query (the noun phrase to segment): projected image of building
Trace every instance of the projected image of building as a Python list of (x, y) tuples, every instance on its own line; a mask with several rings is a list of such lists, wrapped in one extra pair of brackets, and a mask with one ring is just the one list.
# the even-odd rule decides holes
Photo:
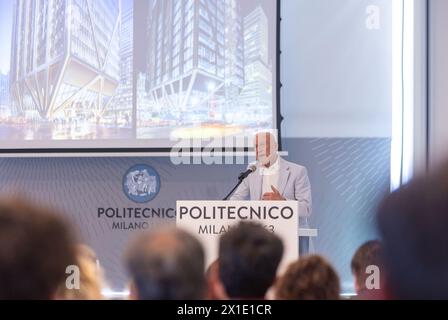
[(244, 69), (245, 77), (245, 85), (240, 96), (240, 102), (243, 108), (252, 115), (253, 118), (260, 122), (265, 122), (266, 125), (272, 121), (272, 74), (271, 67), (268, 60), (268, 19), (262, 7), (259, 6), (244, 18), (244, 43), (245, 47), (244, 56), (245, 65)]
[(120, 33), (119, 50), (120, 63), (119, 84), (117, 90), (110, 107), (106, 112), (106, 117), (116, 125), (127, 127), (131, 127), (132, 121), (131, 123), (133, 104), (133, 12), (134, 14), (132, 2), (128, 8), (122, 8), (122, 13)]
[(34, 1), (16, 0), (14, 5), (10, 84), (13, 114), (35, 123), (56, 123), (60, 124), (85, 123), (84, 129), (75, 136), (66, 132), (61, 134), (52, 132), (50, 138), (72, 139), (81, 138), (93, 133), (94, 127), (102, 124), (106, 113), (116, 93), (120, 78), (120, 31), (121, 9), (119, 0), (58, 0)]
[(10, 101), (9, 96), (9, 76), (6, 74), (0, 73), (0, 118), (9, 116), (10, 114), (9, 105)]
[(239, 107), (239, 95), (244, 85), (245, 80), (244, 69), (244, 41), (243, 37), (244, 33), (243, 28), (243, 23), (241, 14), (241, 10), (239, 6), (239, 0), (227, 0), (225, 4), (226, 6), (226, 17), (225, 40), (225, 100), (227, 104), (226, 112), (231, 112)]
[(232, 107), (232, 97), (237, 97), (244, 84), (244, 76), (243, 61), (244, 57), (242, 20), (240, 10), (239, 1), (233, 0), (150, 0), (148, 18), (148, 31), (147, 36), (149, 49), (147, 55), (148, 93), (156, 111), (160, 114), (160, 119), (175, 119), (180, 124), (191, 124), (215, 120), (222, 121), (228, 109)]
[(154, 103), (154, 101), (149, 98), (147, 89), (147, 82), (148, 82), (146, 73), (141, 72), (137, 74), (136, 89), (136, 93), (137, 111), (139, 114), (139, 121), (140, 125), (144, 127), (149, 126), (155, 121), (154, 116), (158, 114), (156, 109), (157, 107)]

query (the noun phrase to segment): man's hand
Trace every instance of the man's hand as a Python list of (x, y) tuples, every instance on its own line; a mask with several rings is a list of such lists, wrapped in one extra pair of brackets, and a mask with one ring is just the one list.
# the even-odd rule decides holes
[(286, 200), (275, 187), (271, 185), (271, 188), (273, 192), (268, 192), (262, 195), (262, 200), (267, 200), (271, 201), (280, 200)]

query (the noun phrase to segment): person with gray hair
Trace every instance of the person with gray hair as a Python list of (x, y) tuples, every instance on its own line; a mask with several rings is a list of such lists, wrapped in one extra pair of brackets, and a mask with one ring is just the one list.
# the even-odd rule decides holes
[(300, 216), (307, 217), (311, 215), (311, 187), (306, 168), (302, 166), (289, 162), (281, 158), (278, 154), (278, 144), (275, 135), (270, 132), (260, 132), (255, 135), (255, 144), (257, 165), (257, 169), (245, 179), (239, 187), (231, 197), (230, 200), (296, 200), (299, 204), (299, 212)]
[[(230, 198), (230, 200), (260, 200), (273, 201), (292, 200), (298, 202), (299, 214), (299, 226), (305, 228), (309, 227), (308, 220), (312, 212), (312, 207), (311, 186), (308, 175), (307, 169), (303, 166), (287, 161), (278, 155), (278, 145), (276, 137), (272, 132), (264, 131), (256, 134), (254, 139), (256, 155), (256, 170), (248, 175)], [(300, 255), (308, 254), (310, 249), (310, 239), (307, 237), (300, 237), (299, 246)]]
[(142, 300), (199, 300), (204, 298), (206, 290), (204, 271), (205, 267), (205, 256), (203, 248), (197, 239), (185, 231), (173, 228), (169, 228), (147, 233), (141, 235), (132, 243), (127, 252), (127, 268), (131, 276), (131, 299)]

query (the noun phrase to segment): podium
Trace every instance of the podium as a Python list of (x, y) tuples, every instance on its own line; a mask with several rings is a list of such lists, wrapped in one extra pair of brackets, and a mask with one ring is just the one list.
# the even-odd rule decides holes
[(282, 261), (279, 267), (279, 271), (283, 271), (286, 266), (297, 259), (299, 255), (299, 238), (308, 240), (311, 237), (317, 236), (317, 229), (303, 229), (299, 228), (299, 207), (297, 201), (177, 201), (176, 206), (176, 226), (189, 232), (198, 238), (203, 245), (206, 257), (206, 267), (218, 258), (218, 249), (220, 236), (228, 231), (236, 224), (241, 221), (248, 221), (258, 223), (265, 227), (269, 231), (274, 233), (282, 239), (284, 246), (284, 252)]

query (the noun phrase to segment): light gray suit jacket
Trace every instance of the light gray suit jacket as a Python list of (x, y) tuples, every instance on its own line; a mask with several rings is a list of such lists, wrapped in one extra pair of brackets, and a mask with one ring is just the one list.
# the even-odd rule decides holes
[[(294, 200), (299, 202), (299, 212), (300, 216), (306, 217), (310, 216), (312, 209), (311, 188), (306, 168), (302, 166), (289, 162), (279, 157), (279, 176), (278, 189), (282, 196), (288, 200)], [(262, 188), (263, 176), (261, 175), (259, 169), (248, 176), (237, 189), (230, 199), (231, 200), (261, 200), (262, 196)]]

